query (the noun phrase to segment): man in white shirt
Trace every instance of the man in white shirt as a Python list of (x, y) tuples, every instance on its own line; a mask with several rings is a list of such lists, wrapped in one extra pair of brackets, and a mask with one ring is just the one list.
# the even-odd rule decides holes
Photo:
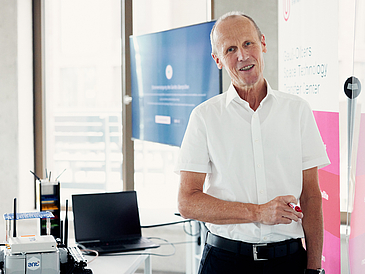
[[(179, 210), (183, 217), (198, 220), (206, 223), (209, 230), (199, 273), (325, 273), (321, 269), (321, 261), (323, 237), (322, 199), (318, 182), (318, 168), (330, 164), (311, 110), (305, 101), (296, 96), (272, 90), (263, 75), (264, 62), (263, 55), (267, 50), (265, 37), (251, 18), (241, 13), (233, 12), (225, 15), (218, 19), (211, 32), (212, 55), (219, 69), (225, 68), (230, 76), (232, 82), (227, 92), (210, 99), (193, 110), (182, 145), (177, 168), (182, 176), (179, 193)], [(295, 211), (289, 204), (299, 204), (302, 212)], [(300, 240), (305, 237), (306, 251), (302, 247)]]

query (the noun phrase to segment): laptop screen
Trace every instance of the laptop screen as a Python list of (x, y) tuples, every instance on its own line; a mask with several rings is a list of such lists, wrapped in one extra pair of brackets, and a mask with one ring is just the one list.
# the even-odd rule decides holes
[(76, 242), (95, 241), (105, 241), (123, 239), (141, 236), (141, 232), (138, 208), (136, 192), (134, 191), (126, 191), (124, 192), (101, 193), (95, 194), (82, 194), (72, 195), (72, 204), (74, 216), (74, 225)]

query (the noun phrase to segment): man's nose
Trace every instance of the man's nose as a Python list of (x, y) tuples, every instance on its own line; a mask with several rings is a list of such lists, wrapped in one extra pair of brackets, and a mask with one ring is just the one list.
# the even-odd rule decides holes
[(247, 60), (249, 56), (248, 57), (248, 53), (246, 49), (240, 47), (237, 52), (238, 57), (237, 55), (238, 62), (239, 61), (243, 61)]

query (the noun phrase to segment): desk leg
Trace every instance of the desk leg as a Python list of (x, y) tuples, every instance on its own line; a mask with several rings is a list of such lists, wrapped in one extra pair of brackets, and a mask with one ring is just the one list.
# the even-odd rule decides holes
[(152, 270), (151, 257), (149, 254), (148, 256), (145, 260), (145, 263), (144, 274), (152, 274)]

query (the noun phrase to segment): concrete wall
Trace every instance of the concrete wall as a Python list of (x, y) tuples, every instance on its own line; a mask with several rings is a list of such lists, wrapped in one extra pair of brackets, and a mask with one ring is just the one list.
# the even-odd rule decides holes
[(33, 178), (29, 171), (34, 169), (33, 158), (33, 91), (32, 68), (32, 0), (0, 0), (0, 216), (0, 242), (5, 235), (4, 223), (2, 215), (12, 211), (13, 200), (16, 196), (18, 200), (19, 211), (28, 211), (34, 208), (34, 185)]
[[(222, 15), (230, 11), (241, 11), (252, 17), (265, 35), (268, 48), (268, 52), (264, 54), (265, 66), (264, 75), (270, 84), (272, 88), (277, 89), (278, 85), (278, 8), (278, 1), (256, 0), (255, 1), (249, 0), (214, 0), (213, 9), (213, 19), (217, 19)], [(228, 88), (230, 82), (228, 74), (224, 70), (223, 75), (223, 92)]]

